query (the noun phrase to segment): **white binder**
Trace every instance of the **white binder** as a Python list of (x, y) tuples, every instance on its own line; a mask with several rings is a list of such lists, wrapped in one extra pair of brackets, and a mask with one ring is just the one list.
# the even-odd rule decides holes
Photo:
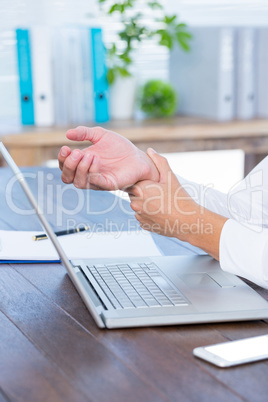
[(84, 109), (84, 95), (82, 70), (82, 52), (81, 33), (79, 28), (75, 27), (69, 27), (66, 31), (68, 37), (68, 41), (67, 45), (69, 49), (68, 52), (68, 59), (65, 60), (66, 65), (69, 64), (69, 79), (68, 77), (69, 85), (69, 107), (70, 113), (69, 120), (72, 125), (80, 125), (85, 122)]
[(235, 47), (235, 68), (236, 72), (235, 77), (236, 82), (235, 89), (235, 101), (236, 117), (239, 119), (250, 119), (254, 117), (256, 113), (256, 37), (256, 29), (248, 27), (246, 28), (238, 28), (236, 32)]
[(0, 31), (0, 131), (5, 133), (11, 129), (9, 128), (13, 128), (19, 129), (21, 122), (20, 96), (19, 85), (18, 60), (17, 55), (16, 32), (11, 30)]
[(64, 126), (73, 125), (82, 125), (94, 121), (94, 102), (93, 83), (92, 60), (92, 55), (90, 29), (87, 27), (65, 26), (54, 30), (53, 49), (53, 68), (54, 74), (56, 125)]
[(40, 126), (50, 126), (54, 124), (54, 97), (52, 83), (52, 71), (51, 48), (51, 40), (49, 28), (44, 26), (35, 26), (31, 28), (31, 49), (32, 61), (33, 83), (34, 108), (35, 116), (35, 125)]
[(264, 28), (259, 28), (257, 34), (257, 116), (263, 118), (268, 118), (268, 27)]
[(61, 126), (68, 126), (69, 122), (70, 111), (69, 104), (70, 91), (69, 72), (69, 63), (67, 62), (69, 55), (68, 42), (68, 38), (64, 29), (58, 28), (53, 29), (52, 53), (53, 67), (53, 83), (55, 98), (55, 121), (56, 125)]
[(84, 110), (84, 123), (93, 123), (95, 116), (94, 100), (93, 85), (93, 77), (92, 54), (92, 44), (90, 38), (90, 31), (88, 27), (80, 28), (81, 41), (82, 49), (82, 56), (81, 60), (82, 64), (83, 96)]
[(189, 29), (193, 36), (191, 43), (191, 49), (188, 53), (183, 51), (177, 47), (171, 52), (170, 63), (170, 80), (174, 87), (178, 95), (178, 110), (179, 114), (198, 116), (210, 118), (218, 120), (230, 120), (234, 118), (234, 29), (226, 27), (190, 27)]

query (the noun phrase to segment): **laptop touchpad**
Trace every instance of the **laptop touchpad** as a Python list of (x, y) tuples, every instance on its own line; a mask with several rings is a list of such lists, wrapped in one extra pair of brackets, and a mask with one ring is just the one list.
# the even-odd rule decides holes
[(237, 285), (232, 280), (225, 275), (220, 272), (214, 272), (209, 274), (205, 273), (192, 273), (181, 275), (180, 277), (187, 286), (192, 287), (211, 287), (216, 288), (214, 287), (229, 288), (234, 287)]
[(190, 273), (188, 274), (180, 275), (180, 277), (187, 286), (192, 288), (195, 287), (199, 288), (201, 287), (205, 287), (209, 288), (211, 287), (216, 288), (220, 286), (220, 285), (211, 278), (208, 274), (204, 273)]

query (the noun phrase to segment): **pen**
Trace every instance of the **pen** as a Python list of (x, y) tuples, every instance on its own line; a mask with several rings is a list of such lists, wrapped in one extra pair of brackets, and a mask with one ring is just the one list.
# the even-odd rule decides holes
[[(72, 229), (55, 232), (56, 237), (57, 236), (59, 236), (76, 233), (88, 230), (90, 228), (87, 226), (82, 227), (73, 229)], [(36, 241), (46, 239), (48, 238), (46, 234), (40, 234), (42, 235), (37, 235), (32, 237), (33, 240)]]

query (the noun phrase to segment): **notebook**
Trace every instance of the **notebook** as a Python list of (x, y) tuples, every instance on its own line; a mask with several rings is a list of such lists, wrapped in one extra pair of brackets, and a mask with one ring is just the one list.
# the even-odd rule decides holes
[[(67, 255), (68, 259), (87, 258), (89, 251), (92, 258), (107, 257), (116, 257), (120, 255), (123, 257), (131, 257), (136, 255), (141, 257), (149, 255), (158, 256), (161, 254), (149, 232), (143, 230), (131, 231), (127, 231), (93, 232), (89, 230), (87, 231), (70, 234), (58, 237), (58, 240)], [(3, 262), (59, 262), (60, 258), (55, 248), (49, 239), (34, 242), (33, 237), (42, 232), (24, 231), (0, 230), (0, 263)]]

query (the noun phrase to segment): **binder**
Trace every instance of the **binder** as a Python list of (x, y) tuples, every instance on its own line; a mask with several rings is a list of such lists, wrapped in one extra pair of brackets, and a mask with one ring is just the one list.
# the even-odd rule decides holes
[(235, 68), (236, 72), (235, 77), (236, 82), (235, 89), (235, 101), (236, 117), (239, 119), (250, 119), (254, 117), (256, 113), (256, 36), (256, 29), (247, 27), (249, 28), (240, 28), (236, 30), (235, 47)]
[(17, 48), (18, 62), (20, 95), (21, 113), (21, 120), (23, 125), (34, 125), (34, 112), (33, 93), (32, 72), (31, 61), (30, 38), (30, 34), (28, 29), (16, 29), (17, 43)]
[(107, 72), (105, 64), (105, 50), (104, 45), (102, 39), (102, 32), (101, 28), (91, 28), (90, 32), (90, 36), (92, 47), (91, 47), (93, 74), (94, 103), (95, 113), (95, 121), (99, 123), (107, 122), (109, 120), (108, 99), (108, 89)]
[(74, 125), (78, 125), (85, 122), (84, 111), (84, 93), (82, 77), (82, 52), (81, 33), (79, 28), (75, 27), (73, 28), (69, 28), (66, 30), (68, 38), (68, 49), (69, 57), (68, 55), (69, 73), (69, 107), (70, 113), (69, 118), (69, 122)]
[(99, 28), (94, 28), (71, 26), (65, 26), (54, 30), (53, 37), (53, 68), (54, 82), (55, 104), (55, 120), (57, 125), (79, 125), (95, 121), (99, 123), (105, 122), (109, 120), (108, 106), (108, 83), (106, 77), (107, 73), (105, 63), (105, 50), (102, 39), (102, 30)]
[(93, 95), (94, 94), (93, 87), (93, 68), (91, 59), (92, 51), (91, 39), (88, 28), (82, 28), (80, 31), (81, 38), (82, 54), (82, 61), (81, 65), (82, 69), (82, 77), (83, 99), (84, 121), (86, 123), (92, 122), (91, 123), (95, 120), (95, 109)]
[(55, 112), (55, 124), (59, 126), (66, 126), (70, 123), (69, 118), (70, 115), (69, 110), (69, 99), (70, 95), (69, 90), (69, 73), (68, 75), (69, 67), (69, 50), (67, 46), (68, 42), (68, 39), (64, 30), (60, 28), (56, 28), (53, 30), (52, 51), (52, 59), (53, 81), (54, 102)]
[(17, 59), (17, 49), (16, 32), (13, 30), (3, 30), (0, 34), (0, 132), (7, 132), (11, 130), (18, 129), (21, 121), (20, 99), (19, 90), (19, 81)]
[(259, 27), (257, 33), (257, 109), (256, 113), (258, 117), (264, 118), (268, 118), (268, 27)]
[(178, 113), (181, 114), (205, 117), (222, 121), (234, 119), (234, 29), (226, 27), (190, 27), (190, 30), (193, 35), (190, 52), (185, 52), (177, 46), (171, 53), (169, 70), (170, 74), (170, 80), (176, 91), (178, 96)]
[(54, 96), (52, 86), (52, 73), (51, 50), (51, 41), (49, 28), (45, 27), (36, 26), (31, 29), (31, 49), (33, 73), (33, 85), (35, 120), (35, 126), (50, 126), (54, 124)]

